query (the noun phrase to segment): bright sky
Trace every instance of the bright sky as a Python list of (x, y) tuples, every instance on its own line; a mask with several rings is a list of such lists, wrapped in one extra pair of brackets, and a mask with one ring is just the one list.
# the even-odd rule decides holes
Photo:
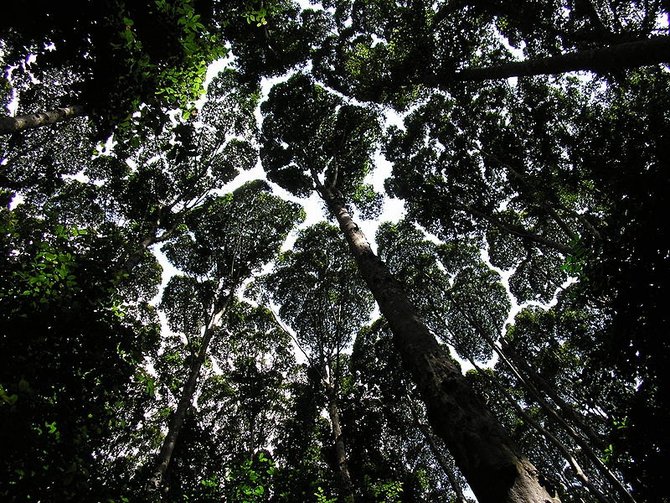
[[(307, 216), (305, 221), (289, 235), (282, 248), (283, 250), (290, 249), (295, 241), (300, 230), (324, 220), (332, 221), (324, 211), (324, 206), (317, 193), (313, 192), (309, 198), (303, 199), (297, 198), (272, 182), (268, 182), (272, 187), (275, 194), (285, 199), (301, 204), (304, 208)], [(385, 222), (398, 222), (405, 214), (404, 204), (401, 200), (389, 198), (385, 194), (383, 212), (377, 220), (360, 220), (354, 215), (355, 220), (365, 234), (373, 249), (376, 253), (375, 235), (380, 225)], [(526, 306), (535, 305), (547, 308), (556, 303), (556, 295), (547, 305), (532, 301), (521, 305), (516, 300), (509, 290), (509, 278), (514, 270), (503, 271), (493, 267), (489, 260), (487, 251), (482, 249), (482, 259), (494, 270), (499, 273), (510, 298), (511, 308), (505, 325), (512, 324), (515, 316)], [(378, 150), (374, 157), (374, 168), (364, 182), (372, 184), (377, 192), (384, 194), (384, 181), (390, 176), (392, 166)], [(259, 179), (267, 180), (260, 159), (253, 169), (242, 172), (232, 181), (223, 188), (222, 193), (234, 190), (250, 180)], [(294, 72), (290, 72), (283, 76), (263, 80), (261, 84), (261, 103), (267, 99), (270, 90), (275, 84), (287, 80)], [(209, 65), (205, 86), (221, 71), (232, 63), (232, 57), (230, 56)], [(161, 293), (170, 277), (178, 272), (157, 249), (155, 251), (163, 268)], [(392, 110), (385, 110), (384, 115), (384, 127), (393, 125), (403, 129), (403, 117)], [(312, 5), (309, 0), (297, 0), (302, 8), (322, 9), (321, 5)], [(458, 360), (465, 371), (471, 368), (469, 362), (460, 359), (452, 348), (452, 356)], [(513, 48), (505, 44), (510, 51), (521, 60), (523, 56), (522, 50)], [(256, 119), (260, 129), (262, 121), (259, 105), (255, 112)], [(371, 316), (371, 321), (379, 317), (379, 310), (377, 306)], [(493, 366), (497, 359), (496, 354), (486, 366)], [(303, 362), (304, 357), (296, 349), (296, 357)], [(346, 100), (352, 102), (350, 98), (333, 91)], [(435, 236), (426, 236), (431, 240), (439, 242)], [(199, 107), (204, 103), (205, 95), (199, 104)], [(573, 280), (569, 280), (563, 287), (567, 286)], [(163, 322), (163, 328), (167, 331), (167, 326)], [(154, 301), (159, 301), (159, 295)], [(266, 267), (265, 272), (271, 268)]]
[[(315, 192), (307, 199), (299, 199), (275, 184), (269, 182), (276, 194), (283, 198), (300, 204), (304, 207), (307, 217), (305, 221), (289, 235), (283, 246), (284, 250), (291, 248), (297, 237), (298, 231), (323, 220), (333, 221), (325, 214), (322, 202)], [(383, 212), (377, 220), (360, 220), (353, 215), (376, 253), (375, 235), (380, 225), (385, 222), (398, 222), (405, 214), (404, 203), (400, 200), (384, 196)], [(374, 169), (364, 181), (371, 184), (377, 192), (384, 194), (384, 182), (391, 174), (391, 165), (378, 150), (374, 157)], [(556, 297), (546, 305), (535, 302), (519, 305), (509, 290), (508, 280), (513, 271), (502, 271), (495, 268), (490, 264), (486, 250), (482, 250), (482, 258), (500, 275), (509, 295), (512, 306), (506, 324), (511, 324), (517, 313), (528, 305), (537, 305), (547, 308), (555, 304)], [(231, 182), (223, 188), (222, 193), (234, 190), (250, 180), (263, 179), (267, 181), (260, 160), (252, 170), (242, 172)], [(171, 277), (178, 272), (160, 251), (159, 247), (153, 248), (163, 269), (161, 291), (153, 302), (158, 303), (163, 289)], [(230, 56), (209, 65), (205, 85), (206, 87), (217, 74), (232, 63), (232, 57)], [(280, 77), (263, 80), (261, 86), (262, 101), (266, 99), (271, 88), (276, 84), (289, 78), (292, 73)], [(384, 123), (386, 127), (393, 125), (403, 129), (403, 118), (392, 110), (385, 110), (384, 115)], [(312, 5), (309, 0), (297, 0), (301, 8), (323, 9), (320, 4)], [(505, 43), (508, 49), (520, 59), (523, 57), (522, 50), (513, 48)], [(19, 102), (15, 97), (9, 105), (10, 114), (14, 114)], [(262, 122), (259, 105), (255, 113), (259, 127)], [(12, 203), (12, 207), (21, 203), (22, 198), (19, 194)], [(667, 27), (667, 18), (659, 20), (658, 24)], [(380, 315), (377, 307), (371, 318), (374, 319)], [(169, 333), (167, 325), (162, 317), (163, 330)], [(206, 96), (204, 94), (197, 107), (202, 107)], [(469, 368), (469, 363), (460, 361), (464, 368)], [(350, 101), (346, 96), (336, 93), (343, 98)], [(427, 238), (437, 241), (434, 235)], [(494, 365), (495, 358), (487, 364)], [(574, 280), (568, 280), (564, 287)]]

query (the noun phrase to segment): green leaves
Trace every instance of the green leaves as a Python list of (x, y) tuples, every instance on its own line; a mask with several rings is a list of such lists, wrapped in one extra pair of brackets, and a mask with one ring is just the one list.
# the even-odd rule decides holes
[(156, 5), (162, 13), (175, 19), (179, 30), (179, 40), (183, 53), (179, 65), (156, 66), (146, 68), (157, 72), (157, 80), (156, 94), (170, 105), (179, 107), (182, 111), (182, 120), (188, 120), (194, 109), (194, 103), (205, 91), (203, 86), (208, 65), (226, 55), (226, 50), (223, 42), (218, 35), (209, 32), (207, 26), (201, 21), (202, 16), (195, 11), (193, 0), (179, 0), (175, 2), (168, 3), (162, 0), (157, 0)]
[(279, 314), (296, 331), (298, 339), (315, 363), (337, 365), (336, 356), (346, 348), (353, 336), (366, 321), (372, 308), (372, 297), (359, 277), (354, 263), (349, 255), (346, 243), (341, 237), (337, 228), (324, 223), (307, 228), (300, 232), (292, 250), (281, 255), (274, 272), (261, 279), (262, 283), (280, 307)]
[[(80, 237), (88, 235), (88, 230), (75, 227), (69, 228), (59, 224), (54, 227), (52, 240), (44, 236), (47, 240), (39, 244), (30, 262), (25, 264), (21, 270), (15, 270), (12, 274), (14, 281), (12, 289), (13, 294), (28, 298), (33, 305), (44, 304), (56, 299), (71, 297), (77, 287), (76, 266), (76, 259), (73, 253), (79, 246)], [(4, 231), (12, 233), (8, 226)]]
[(237, 469), (233, 471), (230, 478), (235, 487), (235, 501), (239, 501), (245, 503), (252, 503), (266, 501), (268, 491), (267, 487), (268, 483), (274, 475), (276, 471), (273, 461), (261, 450), (254, 458), (245, 460)]
[(338, 97), (312, 82), (311, 78), (297, 73), (286, 82), (273, 87), (268, 100), (261, 107), (266, 116), (263, 123), (261, 157), (269, 179), (297, 195), (307, 195), (315, 186), (314, 176), (321, 177), (321, 182), (327, 184), (335, 182), (337, 188), (346, 196), (351, 196), (366, 175), (380, 130), (376, 113), (367, 108), (346, 104)]
[(18, 394), (14, 393), (10, 395), (7, 392), (1, 384), (0, 387), (0, 400), (2, 401), (2, 405), (8, 405), (13, 406), (11, 405), (17, 404), (16, 403), (18, 399)]
[(350, 201), (355, 204), (357, 209), (362, 213), (356, 217), (363, 219), (376, 219), (380, 215), (383, 208), (383, 196), (375, 191), (371, 184), (360, 184), (355, 189)]
[(266, 8), (263, 7), (257, 10), (250, 10), (244, 13), (244, 16), (248, 24), (256, 23), (256, 26), (259, 27), (267, 25), (267, 21), (266, 16), (269, 14)]
[(388, 503), (395, 503), (401, 501), (401, 495), (403, 491), (403, 483), (399, 481), (388, 481), (386, 482), (381, 482), (375, 485), (373, 489), (373, 493), (379, 502)]
[(317, 503), (336, 503), (338, 499), (337, 497), (330, 498), (326, 496), (326, 494), (324, 490), (321, 486), (319, 486), (314, 494)]
[(179, 268), (185, 272), (198, 276), (212, 275), (227, 288), (236, 285), (273, 256), (299, 215), (297, 204), (285, 202), (270, 193), (267, 185), (259, 181), (247, 183), (230, 195), (211, 199), (193, 211), (186, 220), (192, 235), (184, 235), (165, 247), (166, 256)]
[[(4, 257), (0, 283), (1, 325), (0, 352), (6, 357), (0, 370), (2, 419), (3, 472), (8, 473), (8, 483), (0, 489), (0, 497), (7, 498), (19, 493), (34, 499), (44, 498), (44, 491), (55, 492), (67, 499), (71, 495), (98, 492), (90, 478), (102, 474), (109, 464), (92, 462), (91, 452), (106, 453), (113, 444), (109, 439), (126, 431), (141, 401), (135, 393), (132, 377), (143, 352), (149, 348), (153, 326), (150, 314), (139, 322), (137, 314), (142, 311), (141, 293), (136, 290), (130, 298), (125, 296), (115, 270), (116, 260), (124, 252), (112, 227), (100, 228), (95, 221), (88, 221), (89, 228), (81, 225), (88, 215), (89, 206), (74, 197), (78, 204), (77, 219), (70, 218), (66, 205), (60, 206), (61, 212), (47, 211), (28, 202), (0, 212), (0, 244)], [(122, 320), (107, 307), (126, 304), (129, 299), (132, 303)]]
[(386, 262), (396, 278), (405, 284), (411, 299), (432, 331), (443, 340), (452, 345), (460, 356), (486, 362), (492, 357), (493, 349), (487, 339), (497, 341), (510, 308), (510, 303), (500, 277), (482, 262), (478, 249), (475, 244), (466, 242), (438, 245), (428, 240), (423, 233), (408, 221), (404, 220), (395, 225), (383, 224), (377, 234), (380, 257)]
[[(183, 385), (182, 372), (200, 347), (203, 327), (226, 298), (252, 277), (258, 303), (272, 301), (315, 366), (302, 373), (295, 367), (289, 339), (266, 310), (236, 302), (215, 330), (202, 374), (206, 377), (177, 448), (169, 492), (176, 501), (330, 500), (335, 487), (323, 449), (329, 440), (327, 421), (321, 416), (323, 364), (337, 369), (352, 472), (360, 500), (447, 500), (448, 484), (413, 425), (403, 377), (382, 324), (363, 329), (373, 305), (336, 230), (324, 224), (300, 230), (294, 247), (277, 254), (289, 231), (306, 216), (298, 206), (281, 200), (265, 182), (255, 181), (227, 195), (220, 191), (241, 172), (258, 166), (259, 154), (268, 179), (300, 198), (327, 186), (347, 200), (356, 217), (378, 219), (383, 197), (366, 184), (383, 133), (383, 154), (394, 167), (386, 191), (405, 200), (408, 221), (380, 227), (379, 251), (435, 334), (474, 361), (489, 361), (511, 305), (500, 277), (483, 262), (483, 256), (499, 269), (523, 310), (503, 341), (570, 400), (605, 439), (599, 455), (621, 471), (644, 500), (664, 474), (668, 449), (662, 433), (670, 409), (662, 393), (668, 367), (668, 322), (662, 299), (668, 284), (667, 213), (668, 74), (658, 69), (613, 73), (603, 78), (531, 78), (472, 85), (451, 78), (459, 68), (511, 58), (506, 42), (533, 56), (594, 47), (649, 35), (663, 6), (658, 2), (563, 2), (521, 2), (517, 9), (495, 2), (322, 1), (322, 8), (301, 10), (297, 2), (280, 0), (232, 2), (180, 0), (93, 3), (76, 1), (8, 12), (0, 26), (0, 44), (9, 72), (0, 81), (3, 105), (17, 92), (20, 114), (73, 103), (83, 104), (105, 140), (117, 123), (114, 150), (91, 161), (91, 137), (83, 119), (1, 140), (0, 300), (1, 466), (13, 495), (0, 488), (0, 498), (120, 500), (145, 496), (136, 488), (171, 410), (167, 406)], [(546, 440), (526, 435), (527, 425), (505, 405), (496, 410), (530, 451), (575, 498), (588, 499), (564, 474), (562, 463), (546, 457)], [(493, 403), (501, 399), (486, 378), (496, 376), (533, 418), (555, 428), (510, 373), (497, 366), (476, 383)], [(160, 247), (178, 272), (165, 287), (160, 306), (150, 305), (164, 271), (147, 249)], [(230, 50), (235, 56), (208, 87), (207, 99), (196, 118), (194, 104), (202, 95), (207, 67)], [(403, 126), (382, 132), (378, 116), (385, 106), (407, 111)], [(262, 106), (257, 124), (261, 77), (281, 77)], [(345, 354), (355, 335), (357, 352), (351, 366)], [(158, 311), (172, 331), (159, 338)], [(182, 120), (171, 124), (168, 110), (179, 106)], [(274, 259), (277, 267), (263, 278), (254, 277)], [(570, 275), (580, 281), (556, 296)], [(531, 307), (557, 298), (550, 310)], [(271, 444), (274, 458), (261, 450)]]
[(147, 394), (152, 397), (155, 397), (156, 393), (156, 381), (154, 377), (147, 372), (145, 370), (141, 369), (136, 376), (137, 382), (144, 386)]

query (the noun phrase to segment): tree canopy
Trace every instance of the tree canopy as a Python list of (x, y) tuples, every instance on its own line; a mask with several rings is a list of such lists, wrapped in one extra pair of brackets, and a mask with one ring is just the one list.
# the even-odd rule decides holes
[(670, 321), (662, 299), (670, 289), (670, 155), (670, 38), (668, 1), (539, 0), (515, 2), (396, 0), (176, 0), (43, 2), (11, 0), (0, 19), (0, 359), (0, 500), (13, 501), (442, 502), (664, 502), (667, 498), (670, 409)]

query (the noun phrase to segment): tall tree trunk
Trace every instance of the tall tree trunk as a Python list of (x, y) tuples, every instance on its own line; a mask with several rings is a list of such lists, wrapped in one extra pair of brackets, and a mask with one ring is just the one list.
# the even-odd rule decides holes
[(612, 46), (564, 54), (558, 56), (506, 63), (495, 66), (482, 68), (467, 68), (456, 73), (455, 80), (462, 81), (477, 81), (515, 77), (555, 74), (584, 70), (588, 71), (599, 72), (651, 65), (670, 61), (670, 36), (663, 36), (644, 40), (624, 43)]
[(74, 105), (76, 106), (63, 107), (48, 111), (14, 117), (0, 117), (0, 134), (9, 134), (19, 132), (26, 129), (30, 129), (52, 124), (72, 118), (85, 115), (86, 112), (83, 106)]
[(456, 476), (449, 463), (438, 446), (429, 427), (421, 422), (412, 402), (412, 398), (408, 396), (407, 398), (409, 409), (416, 427), (420, 431), (431, 451), (451, 485), (456, 496), (455, 503), (467, 503), (461, 487)]
[(344, 503), (354, 503), (354, 497), (353, 486), (348, 468), (345, 446), (342, 435), (340, 420), (340, 413), (335, 389), (333, 385), (327, 384), (328, 411), (331, 424), (336, 458), (337, 472), (340, 488), (340, 498)]
[(532, 383), (535, 389), (535, 395), (542, 391), (558, 406), (561, 414), (571, 421), (596, 447), (603, 449), (607, 446), (607, 442), (590, 427), (579, 413), (559, 395), (553, 387), (529, 365), (518, 356), (503, 339), (500, 348), (494, 348), (512, 371), (517, 375), (524, 374)]
[(160, 449), (157, 465), (149, 484), (149, 488), (156, 491), (160, 490), (166, 472), (169, 466), (178, 436), (192, 402), (196, 389), (201, 368), (206, 356), (208, 346), (211, 341), (214, 331), (212, 326), (212, 322), (216, 314), (224, 312), (230, 304), (233, 296), (228, 294), (221, 309), (214, 313), (206, 327), (197, 353), (191, 363), (188, 377), (182, 389), (181, 395), (176, 409), (170, 421), (168, 432)]
[(458, 368), (420, 319), (401, 286), (392, 276), (387, 268), (373, 252), (364, 235), (352, 219), (341, 197), (329, 189), (321, 187), (320, 193), (338, 222), (348, 242), (361, 274), (371, 290), (394, 335), (394, 342), (427, 407), (428, 417), (435, 433), (443, 439), (480, 503), (545, 502), (555, 501), (540, 483), (536, 468), (518, 453), (512, 441), (483, 403), (478, 399)]
[[(544, 398), (533, 383), (529, 382), (509, 359), (504, 351), (499, 347), (495, 343), (476, 321), (471, 318), (460, 304), (456, 303), (458, 310), (471, 324), (477, 331), (480, 336), (485, 339), (490, 346), (500, 357), (503, 362), (507, 365), (518, 380), (540, 405), (545, 412), (581, 447), (584, 454), (593, 464), (596, 468), (612, 485), (619, 493), (625, 502), (635, 503), (634, 499), (625, 486), (619, 479), (602, 461), (588, 442), (568, 423), (564, 417), (569, 415), (567, 402), (560, 415)], [(591, 441), (597, 446), (602, 444), (602, 440), (589, 429), (594, 437)], [(584, 428), (588, 427), (583, 423)], [(576, 414), (572, 411), (575, 418)], [(475, 366), (474, 362), (470, 362)]]
[(537, 422), (518, 404), (516, 400), (503, 385), (499, 383), (496, 377), (489, 375), (479, 367), (472, 358), (468, 358), (468, 360), (478, 373), (494, 385), (498, 389), (517, 412), (522, 419), (550, 442), (562, 453), (564, 458), (570, 466), (575, 476), (596, 498), (600, 503), (611, 503), (611, 501), (588, 477), (583, 471), (576, 458), (568, 447), (555, 436)]
[[(478, 335), (486, 341), (489, 346), (500, 358), (503, 363), (507, 366), (518, 381), (549, 415), (560, 424), (566, 424), (565, 418), (570, 419), (577, 428), (584, 433), (590, 442), (598, 448), (604, 449), (607, 444), (583, 419), (567, 402), (562, 399), (550, 385), (525, 362), (515, 354), (503, 340), (500, 346), (495, 342), (477, 320), (473, 318), (461, 304), (452, 298), (452, 301), (461, 315), (465, 318), (476, 331)], [(560, 414), (542, 396), (540, 389), (553, 400), (560, 410)], [(567, 426), (572, 431), (573, 427)]]

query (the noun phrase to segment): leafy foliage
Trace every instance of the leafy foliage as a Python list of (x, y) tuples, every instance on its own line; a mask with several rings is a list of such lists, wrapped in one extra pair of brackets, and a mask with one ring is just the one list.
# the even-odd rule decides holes
[[(371, 322), (374, 304), (337, 229), (324, 222), (291, 231), (306, 216), (298, 203), (316, 190), (327, 201), (347, 202), (350, 215), (379, 224), (375, 247), (433, 334), (469, 369), (466, 378), (563, 501), (618, 500), (629, 490), (638, 501), (666, 501), (669, 414), (668, 315), (662, 299), (670, 284), (667, 213), (670, 83), (666, 67), (470, 83), (459, 80), (459, 71), (520, 59), (559, 55), (667, 35), (668, 2), (413, 0), (325, 0), (304, 10), (292, 0), (225, 2), (213, 0), (73, 1), (65, 4), (33, 0), (6, 4), (0, 23), (0, 104), (22, 115), (82, 104), (88, 116), (0, 137), (0, 251), (0, 499), (10, 501), (151, 501), (147, 486), (161, 444), (193, 369), (197, 378), (164, 480), (165, 501), (337, 501), (465, 501), (464, 480), (430, 423), (382, 318)], [(379, 222), (385, 195), (404, 200), (404, 220)], [(367, 183), (381, 154), (392, 166), (382, 195)], [(226, 66), (203, 91), (208, 65), (227, 56)], [(238, 183), (236, 176), (261, 167), (267, 179)]]

